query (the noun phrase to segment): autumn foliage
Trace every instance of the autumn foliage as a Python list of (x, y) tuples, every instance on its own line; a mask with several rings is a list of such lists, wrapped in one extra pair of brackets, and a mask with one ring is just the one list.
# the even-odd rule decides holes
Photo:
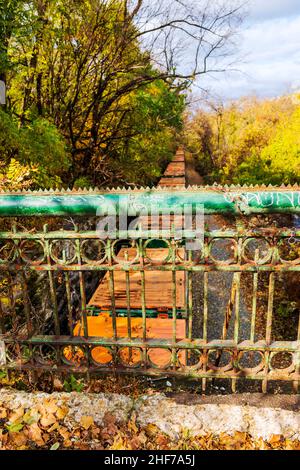
[(198, 169), (208, 183), (219, 182), (226, 184), (271, 184), (275, 185), (300, 183), (300, 100), (298, 95), (289, 95), (279, 98), (260, 100), (256, 98), (244, 98), (226, 106), (219, 103), (209, 103), (208, 107), (200, 111), (186, 123), (187, 139), (187, 146), (196, 159)]

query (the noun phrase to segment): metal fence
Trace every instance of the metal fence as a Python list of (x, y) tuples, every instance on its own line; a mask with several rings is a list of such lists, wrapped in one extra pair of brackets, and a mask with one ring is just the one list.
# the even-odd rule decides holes
[[(113, 371), (137, 374), (163, 375), (201, 379), (204, 391), (209, 378), (230, 379), (234, 391), (238, 379), (243, 378), (260, 381), (265, 392), (269, 381), (277, 380), (291, 382), (297, 392), (300, 381), (300, 322), (293, 339), (275, 341), (272, 328), (276, 307), (274, 303), (277, 279), (284, 274), (300, 272), (300, 254), (289, 247), (296, 245), (300, 232), (293, 228), (279, 228), (272, 226), (266, 228), (248, 227), (246, 222), (253, 214), (296, 214), (300, 212), (300, 191), (296, 188), (230, 188), (213, 187), (182, 190), (119, 190), (108, 192), (92, 191), (56, 193), (9, 193), (0, 195), (0, 215), (3, 221), (0, 236), (0, 366), (4, 369), (102, 373)], [(117, 241), (101, 240), (96, 229), (83, 230), (81, 223), (68, 230), (52, 230), (53, 224), (37, 230), (33, 221), (55, 217), (57, 221), (79, 216), (83, 222), (87, 217), (104, 215), (104, 207), (107, 201), (116, 201), (120, 195), (128, 200), (129, 207), (149, 206), (154, 200), (162, 214), (190, 205), (195, 215), (197, 205), (203, 206), (205, 215), (218, 214), (235, 216), (239, 222), (235, 228), (213, 230), (205, 229), (203, 243), (196, 254), (187, 248), (188, 235), (180, 239), (174, 234), (160, 233), (168, 255), (159, 262), (148, 257), (148, 244), (158, 241), (146, 228), (139, 238), (133, 242), (129, 234), (119, 233), (120, 240), (125, 238), (135, 251), (135, 256), (130, 259), (118, 258)], [(172, 322), (172, 332), (169, 338), (149, 338), (147, 328), (150, 316), (145, 299), (147, 272), (170, 272), (172, 289), (169, 317)], [(90, 279), (97, 278), (96, 286), (106, 274), (111, 304), (109, 314), (112, 324), (112, 337), (96, 336), (89, 331), (90, 319), (99, 314), (89, 306), (90, 294), (87, 288), (87, 273)], [(227, 273), (231, 276), (229, 292), (219, 294), (228, 298), (225, 309), (219, 315), (222, 327), (219, 337), (211, 337), (210, 328), (211, 316), (215, 306), (210, 304), (210, 290), (213, 273)], [(133, 333), (133, 319), (136, 313), (131, 309), (130, 288), (130, 276), (136, 272), (140, 273), (141, 292), (140, 307), (142, 334), (137, 338)], [(127, 325), (126, 334), (118, 334), (118, 312), (115, 296), (115, 275), (124, 271), (126, 307), (123, 317)], [(183, 307), (177, 306), (178, 273), (184, 273), (185, 294)], [(42, 320), (33, 298), (40, 295), (47, 298), (38, 300), (48, 304)], [(246, 291), (250, 297), (243, 301), (249, 308), (248, 318), (241, 319), (240, 305)], [(166, 359), (164, 364), (154, 362), (152, 351), (163, 351)], [(217, 257), (215, 249), (218, 243), (226, 243), (225, 256)], [(178, 337), (177, 322), (185, 321), (185, 337)], [(265, 306), (258, 310), (258, 304), (264, 288), (266, 296)], [(247, 321), (247, 339), (241, 332), (241, 321)], [(195, 310), (195, 298), (201, 296), (200, 312)], [(197, 275), (202, 293), (194, 292)], [(27, 221), (30, 221), (30, 229), (18, 228)], [(50, 322), (54, 329), (44, 327)]]

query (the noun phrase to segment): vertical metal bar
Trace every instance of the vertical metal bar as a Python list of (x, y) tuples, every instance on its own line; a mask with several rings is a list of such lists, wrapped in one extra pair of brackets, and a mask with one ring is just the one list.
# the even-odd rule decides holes
[[(74, 337), (73, 336), (73, 327), (72, 308), (71, 293), (70, 276), (68, 271), (65, 271), (64, 275), (65, 281), (66, 295), (67, 299), (68, 319), (68, 323), (70, 336)], [(63, 261), (66, 262), (66, 253), (64, 249), (63, 252)]]
[[(187, 270), (186, 272), (187, 292), (187, 309), (186, 330), (188, 340), (190, 341), (192, 340), (193, 318), (193, 306), (192, 287), (193, 275), (191, 271)], [(187, 365), (191, 355), (191, 351), (192, 350), (188, 349), (185, 352), (185, 359)], [(192, 253), (190, 249), (187, 254), (188, 265), (192, 263)]]
[[(172, 272), (172, 299), (173, 303), (172, 312), (172, 340), (173, 344), (176, 344), (177, 340), (177, 317), (176, 292), (176, 272), (174, 269)], [(176, 348), (172, 348), (172, 362), (174, 369), (176, 366)]]
[(25, 274), (23, 270), (21, 274), (22, 280), (22, 290), (24, 306), (24, 310), (26, 319), (27, 331), (28, 338), (32, 335), (33, 329), (32, 321), (30, 313), (29, 298), (27, 280)]
[[(111, 300), (112, 325), (113, 327), (113, 340), (117, 340), (118, 336), (117, 335), (117, 318), (115, 300), (114, 276), (114, 271), (110, 269), (109, 274), (109, 288)], [(107, 243), (108, 255), (108, 260), (111, 267), (113, 267), (113, 262), (112, 253), (113, 247), (110, 239)]]
[[(45, 250), (47, 259), (48, 267), (48, 274), (50, 289), (51, 302), (52, 302), (54, 316), (54, 320), (55, 332), (56, 336), (60, 336), (60, 325), (58, 311), (57, 297), (56, 294), (55, 281), (54, 277), (53, 272), (51, 269), (51, 261), (50, 250), (49, 241), (45, 239)], [(47, 228), (45, 225), (44, 229), (46, 232)]]
[[(88, 338), (89, 335), (88, 330), (88, 322), (87, 318), (86, 301), (86, 295), (85, 286), (84, 275), (82, 271), (79, 271), (79, 284), (80, 288), (81, 308), (81, 312), (83, 320), (84, 338)], [(80, 267), (82, 265), (80, 247), (80, 240), (76, 238), (75, 242), (77, 257), (77, 262)]]
[[(143, 342), (147, 342), (147, 330), (146, 305), (145, 284), (144, 258), (145, 253), (144, 252), (143, 240), (140, 240), (140, 257), (141, 269), (140, 274), (141, 272), (141, 296), (142, 316), (142, 320), (143, 338)], [(143, 360), (145, 367), (147, 364), (147, 350), (145, 346), (143, 349)]]
[(241, 274), (240, 272), (236, 272), (235, 274), (234, 272), (234, 282), (236, 286), (235, 305), (235, 314), (234, 333), (234, 341), (237, 345), (239, 341), (240, 320), (240, 288)]
[[(131, 304), (130, 285), (130, 276), (128, 271), (125, 272), (126, 280), (126, 292), (127, 312), (127, 331), (128, 337), (130, 341), (132, 340), (132, 336), (131, 317)], [(129, 351), (129, 358), (130, 364), (132, 361), (132, 349), (130, 346)]]
[[(203, 306), (203, 339), (206, 344), (208, 340), (207, 330), (208, 320), (208, 279), (209, 281), (208, 276), (209, 276), (208, 272), (204, 272), (204, 285)], [(202, 390), (203, 394), (206, 391), (207, 379), (203, 377), (202, 382)], [(205, 374), (207, 368), (206, 360), (203, 365), (203, 370)]]
[(73, 324), (72, 307), (71, 294), (70, 275), (68, 271), (67, 271), (64, 273), (65, 277), (66, 295), (67, 299), (68, 317), (68, 323), (70, 335), (71, 336), (73, 337)]
[[(127, 315), (127, 327), (128, 337), (131, 341), (132, 338), (131, 323), (131, 302), (130, 283), (130, 277), (129, 272), (127, 269), (125, 273), (126, 283), (126, 295)], [(125, 261), (128, 261), (128, 253), (126, 250), (125, 257)]]
[(145, 288), (145, 271), (143, 270), (141, 270), (141, 299), (142, 311), (143, 331), (143, 341), (146, 341), (147, 339), (147, 332), (146, 327), (147, 329), (146, 320), (146, 307)]
[(273, 313), (274, 296), (275, 286), (275, 274), (276, 273), (272, 272), (270, 273), (269, 282), (268, 305), (267, 315), (266, 328), (266, 342), (267, 346), (269, 346), (271, 342), (272, 329)]
[(127, 270), (125, 274), (126, 278), (126, 292), (127, 312), (127, 325), (128, 337), (131, 341), (132, 337), (131, 318), (131, 305), (130, 284), (130, 276), (128, 271)]
[[(234, 334), (234, 341), (237, 347), (239, 342), (240, 322), (240, 294), (241, 276), (241, 272), (235, 272), (234, 275), (235, 292), (235, 311)], [(240, 236), (238, 242), (238, 246), (237, 261), (240, 266), (242, 262), (242, 250), (243, 240)], [(236, 387), (237, 379), (233, 378), (231, 382), (232, 393), (236, 393)], [(242, 221), (238, 221), (237, 226), (238, 228), (238, 232), (245, 230), (245, 228)]]
[(208, 272), (204, 272), (204, 287), (203, 306), (203, 340), (207, 343), (208, 338), (207, 334), (208, 318)]
[[(175, 243), (173, 242), (171, 247), (172, 251), (172, 262), (173, 266), (172, 275), (172, 324), (172, 335), (173, 343), (176, 344), (177, 338), (177, 298), (176, 277), (176, 250)], [(175, 358), (176, 356), (176, 350), (175, 352)]]
[[(275, 273), (271, 272), (269, 276), (268, 300), (267, 318), (266, 323), (266, 348), (270, 345), (272, 337), (272, 331), (273, 309), (274, 300), (275, 280)], [(268, 376), (269, 365), (270, 355), (269, 351), (266, 351), (265, 355), (266, 361), (264, 372), (265, 377), (262, 382), (262, 392), (265, 393), (267, 392)]]
[[(253, 291), (252, 304), (251, 325), (250, 339), (251, 343), (254, 343), (255, 339), (255, 331), (256, 321), (257, 305), (257, 301), (258, 281), (258, 272), (253, 273)], [(255, 261), (256, 265), (257, 265), (259, 257), (259, 251), (257, 248), (255, 251)]]
[(188, 293), (188, 338), (191, 342), (193, 335), (193, 273), (190, 271), (187, 272)]

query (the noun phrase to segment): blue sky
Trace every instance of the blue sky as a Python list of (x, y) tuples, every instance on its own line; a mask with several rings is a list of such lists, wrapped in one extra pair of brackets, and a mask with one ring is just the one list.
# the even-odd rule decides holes
[(199, 86), (210, 90), (211, 94), (226, 100), (235, 99), (243, 96), (255, 94), (260, 97), (274, 97), (292, 91), (300, 90), (300, 0), (250, 0), (248, 9), (249, 14), (242, 27), (241, 32), (237, 39), (239, 60), (233, 66), (239, 71), (235, 71), (203, 77), (199, 80)]

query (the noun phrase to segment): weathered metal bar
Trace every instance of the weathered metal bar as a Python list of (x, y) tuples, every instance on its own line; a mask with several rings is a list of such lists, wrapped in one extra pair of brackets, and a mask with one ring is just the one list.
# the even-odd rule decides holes
[[(193, 266), (182, 264), (176, 265), (176, 271), (205, 272), (248, 272), (252, 273), (259, 272), (272, 272), (276, 273), (285, 272), (300, 272), (300, 265), (296, 265), (291, 262), (290, 264), (267, 265), (254, 266), (253, 264), (235, 265), (236, 264), (228, 265), (211, 264), (209, 265), (197, 265)], [(64, 271), (113, 271), (123, 271), (127, 269), (121, 265), (116, 265), (110, 266), (106, 264), (100, 265), (87, 265), (85, 264), (81, 266), (75, 265), (53, 265), (46, 265), (28, 265), (26, 268), (31, 271), (47, 271), (51, 272)], [(167, 272), (173, 269), (171, 265), (164, 265), (160, 266), (154, 265), (145, 265), (142, 267), (138, 264), (130, 266), (130, 271), (135, 272), (142, 271), (163, 271)], [(25, 268), (23, 265), (0, 265), (0, 271), (12, 271), (10, 272), (21, 271)]]
[[(296, 341), (276, 341), (268, 345), (264, 340), (253, 343), (249, 341), (243, 341), (237, 344), (232, 340), (213, 340), (206, 343), (203, 339), (185, 340), (179, 341), (174, 345), (172, 339), (159, 339), (149, 338), (145, 341), (141, 338), (133, 338), (130, 340), (127, 338), (119, 338), (115, 340), (112, 338), (107, 338), (91, 336), (87, 339), (76, 336), (67, 336), (40, 335), (29, 338), (25, 338), (21, 340), (16, 340), (21, 344), (42, 344), (65, 345), (69, 344), (76, 345), (92, 345), (96, 346), (100, 345), (125, 347), (156, 348), (160, 348), (171, 349), (173, 344), (176, 349), (198, 349), (213, 350), (222, 348), (228, 350), (251, 351), (262, 351), (266, 350), (272, 352), (300, 352), (300, 344)], [(15, 338), (10, 338), (5, 335), (0, 335), (0, 341), (5, 341), (7, 344), (16, 342)]]
[(68, 319), (69, 331), (71, 336), (73, 336), (73, 324), (72, 311), (71, 292), (70, 276), (69, 272), (65, 272), (64, 274), (65, 278), (66, 295), (67, 301)]
[[(173, 272), (172, 270), (172, 335), (173, 343), (176, 344), (177, 340), (177, 315), (176, 294), (177, 291), (176, 286), (176, 272), (175, 268)], [(172, 348), (172, 363), (175, 368), (176, 365), (176, 349)]]
[(126, 278), (126, 293), (127, 313), (127, 326), (128, 336), (130, 340), (132, 336), (131, 325), (131, 309), (130, 304), (131, 306), (130, 297), (131, 299), (130, 290), (130, 276), (128, 271), (127, 270), (125, 274)]
[(175, 188), (171, 190), (160, 189), (118, 190), (104, 192), (93, 190), (87, 191), (47, 192), (0, 193), (0, 217), (47, 216), (84, 216), (107, 215), (108, 211), (115, 210), (121, 213), (126, 210), (129, 216), (135, 216), (141, 207), (148, 210), (152, 209), (152, 213), (167, 214), (185, 210), (194, 214), (202, 207), (205, 214), (228, 214), (245, 215), (265, 213), (300, 213), (300, 191), (299, 187), (266, 188), (262, 187), (220, 187), (216, 186), (211, 188), (195, 187), (184, 190)]
[[(60, 335), (60, 323), (59, 319), (58, 308), (56, 292), (54, 275), (54, 271), (49, 269), (48, 274), (50, 290), (50, 294), (53, 310), (55, 331), (56, 335)], [(49, 241), (45, 241), (45, 252), (47, 260), (49, 266), (51, 266), (51, 257), (50, 252)]]
[(33, 328), (31, 316), (29, 304), (29, 298), (27, 282), (26, 277), (26, 275), (23, 271), (21, 275), (22, 277), (22, 289), (24, 306), (25, 318), (26, 318), (27, 332), (28, 336), (32, 336)]
[[(115, 301), (115, 290), (114, 273), (113, 271), (109, 271), (109, 288), (111, 303), (112, 320), (113, 332), (113, 336), (115, 340), (118, 338), (117, 331), (117, 317)], [(108, 255), (108, 261), (111, 266), (113, 262), (112, 255), (113, 248), (110, 241), (108, 241), (107, 251)]]
[[(250, 341), (254, 343), (255, 335), (256, 316), (257, 310), (257, 301), (258, 281), (258, 272), (253, 273), (253, 286), (252, 303), (251, 324)], [(255, 262), (257, 265), (259, 258), (259, 251), (257, 248), (255, 251), (255, 255), (254, 260), (255, 258)]]
[(205, 342), (206, 342), (208, 338), (207, 334), (208, 322), (208, 278), (208, 274), (206, 271), (204, 274), (204, 286), (203, 305), (203, 338)]
[[(235, 380), (245, 379), (245, 375), (242, 371), (236, 374), (232, 371), (228, 372), (206, 371), (208, 372), (188, 370), (190, 371), (181, 371), (168, 369), (167, 371), (163, 371), (163, 375), (176, 378), (186, 378), (198, 380), (204, 378), (212, 380), (213, 379), (225, 379), (229, 380), (234, 378)], [(58, 365), (55, 370), (62, 373), (71, 374), (69, 373), (85, 374), (88, 372), (91, 374), (101, 374), (101, 375), (112, 372), (106, 366), (94, 366), (89, 368), (86, 366), (74, 366)], [(118, 367), (113, 370), (118, 374), (143, 375), (161, 377), (162, 373), (161, 369), (157, 368), (147, 368), (142, 365), (138, 368), (126, 367)], [(6, 366), (8, 370), (15, 369), (17, 365), (19, 370), (23, 371), (34, 370), (42, 370), (39, 364), (25, 364), (19, 365), (11, 363)], [(272, 380), (284, 381), (289, 380), (287, 381), (295, 380), (292, 374), (288, 379), (279, 374), (273, 374)], [(251, 374), (247, 375), (247, 380), (263, 381), (263, 376), (259, 373), (257, 374)], [(53, 367), (46, 364), (42, 366), (44, 371), (53, 371)]]
[[(85, 282), (83, 273), (80, 269), (79, 272), (79, 284), (80, 290), (81, 308), (81, 312), (83, 321), (84, 335), (86, 339), (89, 336), (88, 327), (87, 315), (86, 306), (86, 297)], [(78, 266), (80, 268), (82, 264), (79, 239), (75, 241), (76, 254)]]
[[(271, 343), (272, 335), (273, 307), (274, 301), (275, 279), (275, 273), (271, 272), (269, 277), (268, 300), (268, 304), (266, 324), (266, 345), (269, 345)], [(264, 373), (265, 377), (262, 383), (262, 392), (267, 393), (268, 378), (269, 374), (270, 358), (270, 354), (267, 349), (265, 352), (265, 364)]]
[[(52, 231), (47, 233), (41, 232), (26, 232), (22, 231), (18, 232), (6, 231), (0, 231), (0, 239), (11, 240), (61, 240), (68, 240), (81, 239), (85, 240), (94, 239), (96, 240), (100, 238), (98, 230), (82, 232), (61, 230), (59, 231)], [(300, 230), (286, 229), (275, 229), (271, 227), (267, 228), (245, 229), (242, 233), (234, 230), (214, 230), (208, 231), (204, 230), (203, 236), (210, 239), (217, 238), (233, 238), (231, 239), (239, 238), (243, 239), (252, 238), (262, 238), (260, 237), (270, 238), (274, 237), (278, 239), (285, 238), (300, 238)], [(163, 230), (157, 231), (157, 236), (153, 236), (153, 230), (144, 230), (138, 233), (137, 237), (137, 230), (131, 230), (120, 230), (118, 233), (118, 239), (134, 239), (138, 238), (147, 239), (172, 239), (171, 231)], [(195, 231), (187, 229), (184, 233), (183, 241), (187, 239), (189, 240), (195, 236)]]

